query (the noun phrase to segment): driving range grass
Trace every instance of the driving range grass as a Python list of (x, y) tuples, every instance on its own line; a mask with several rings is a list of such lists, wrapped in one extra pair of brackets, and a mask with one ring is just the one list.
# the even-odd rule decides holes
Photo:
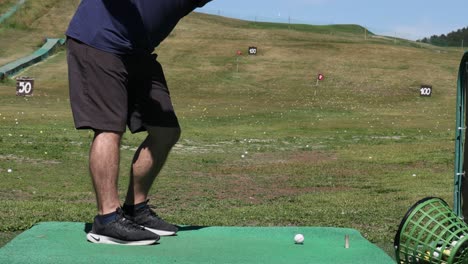
[[(199, 14), (192, 14), (183, 20), (167, 40), (156, 50), (164, 67), (183, 132), (182, 137), (173, 150), (150, 195), (151, 203), (156, 205), (158, 213), (173, 223), (190, 225), (257, 226), (329, 226), (354, 228), (392, 255), (393, 237), (406, 210), (418, 200), (427, 196), (440, 196), (452, 205), (456, 80), (461, 50), (420, 46), (408, 41), (369, 36), (366, 40), (358, 25), (354, 31), (342, 26), (327, 26), (327, 32), (302, 25), (299, 30), (281, 25), (255, 23)], [(93, 133), (74, 130), (68, 97), (66, 55), (63, 51), (19, 74), (36, 78), (33, 97), (16, 97), (14, 80), (0, 83), (0, 230), (0, 245), (6, 243), (20, 232), (41, 221), (72, 221), (91, 222), (95, 212), (95, 202), (87, 167), (87, 156)], [(34, 23), (23, 27), (0, 29), (0, 46), (8, 49), (0, 56), (20, 56), (25, 46), (39, 44), (40, 28)], [(49, 37), (61, 37), (74, 10), (65, 7), (67, 3), (76, 7), (77, 1), (56, 1), (53, 9), (36, 19), (45, 25), (48, 19), (62, 17), (49, 30)], [(123, 200), (132, 155), (144, 136), (126, 134), (122, 142), (120, 190)], [(433, 97), (419, 97), (420, 84), (431, 84), (434, 88)], [(260, 52), (255, 56), (246, 55), (248, 46), (257, 46)], [(316, 86), (316, 77), (320, 71), (326, 79)], [(236, 50), (241, 50), (244, 54), (236, 58)]]

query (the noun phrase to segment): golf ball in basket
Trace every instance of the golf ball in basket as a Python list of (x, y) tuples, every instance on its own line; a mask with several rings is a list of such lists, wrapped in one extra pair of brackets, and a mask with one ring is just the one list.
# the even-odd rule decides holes
[(301, 234), (297, 234), (294, 236), (294, 240), (296, 244), (302, 244), (304, 241), (304, 236)]

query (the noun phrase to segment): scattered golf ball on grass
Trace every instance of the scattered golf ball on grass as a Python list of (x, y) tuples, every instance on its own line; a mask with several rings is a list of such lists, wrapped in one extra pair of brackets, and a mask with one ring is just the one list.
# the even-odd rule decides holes
[(303, 244), (304, 240), (304, 236), (301, 234), (296, 234), (294, 237), (295, 244)]
[(12, 172), (12, 169), (8, 169), (7, 172), (10, 173)]

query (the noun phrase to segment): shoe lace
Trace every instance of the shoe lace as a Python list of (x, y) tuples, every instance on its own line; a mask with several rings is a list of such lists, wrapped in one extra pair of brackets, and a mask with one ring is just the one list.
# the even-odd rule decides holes
[(155, 208), (153, 207), (148, 205), (147, 204), (146, 209), (145, 211), (148, 212), (146, 213), (152, 216), (153, 217), (157, 218), (159, 220), (163, 219), (151, 208)]
[(117, 220), (122, 223), (122, 225), (129, 227), (127, 228), (135, 229), (144, 230), (144, 227), (141, 226), (126, 218), (125, 217), (122, 211), (119, 212), (120, 218)]

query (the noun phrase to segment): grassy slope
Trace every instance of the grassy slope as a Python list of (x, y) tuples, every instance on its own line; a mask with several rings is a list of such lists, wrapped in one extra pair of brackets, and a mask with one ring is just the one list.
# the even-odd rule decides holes
[(10, 10), (11, 7), (15, 5), (18, 1), (14, 0), (3, 0), (1, 1), (0, 2), (0, 15), (5, 13)]
[(2, 41), (0, 43), (0, 66), (27, 55), (41, 46), (44, 42), (45, 38), (52, 37), (60, 38), (64, 37), (64, 33), (73, 12), (76, 8), (78, 1), (72, 0), (63, 1), (57, 0), (42, 0), (38, 1), (27, 1), (12, 18), (8, 19), (4, 24), (0, 25), (0, 33)]
[[(193, 13), (182, 21), (171, 36), (156, 50), (164, 67), (183, 130), (183, 137), (173, 151), (151, 195), (161, 214), (175, 223), (201, 225), (296, 225), (352, 227), (389, 252), (399, 222), (409, 206), (421, 198), (432, 195), (443, 197), (451, 204), (455, 115), (456, 77), (461, 50), (439, 50), (429, 46), (419, 47), (412, 42), (374, 37), (365, 40), (361, 27), (337, 26), (318, 27), (299, 25), (290, 26), (247, 22)], [(94, 211), (94, 199), (86, 167), (87, 154), (91, 133), (74, 131), (68, 102), (65, 56), (63, 52), (21, 74), (36, 77), (36, 94), (29, 98), (14, 97), (14, 81), (0, 84), (0, 161), (0, 216), (0, 240), (4, 243), (20, 231), (40, 221), (91, 221)], [(37, 20), (12, 22), (0, 28), (0, 62), (20, 57), (35, 49), (44, 35), (61, 37), (78, 1), (49, 1), (54, 6), (46, 12), (37, 12)], [(128, 167), (133, 151), (144, 135), (126, 135), (123, 141), (121, 190), (125, 190)], [(419, 98), (419, 86), (423, 83), (433, 84), (435, 94), (430, 98)], [(236, 57), (236, 50), (246, 51), (251, 44), (259, 48), (259, 55)], [(318, 72), (325, 74), (325, 80), (317, 87), (315, 79)]]

